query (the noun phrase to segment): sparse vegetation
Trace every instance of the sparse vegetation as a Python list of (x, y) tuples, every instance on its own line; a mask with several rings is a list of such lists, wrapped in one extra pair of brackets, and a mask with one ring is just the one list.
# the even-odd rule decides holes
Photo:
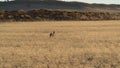
[[(53, 21), (42, 21), (40, 22), (30, 22), (26, 23), (22, 22), (12, 23), (1, 23), (0, 26), (0, 68), (120, 68), (120, 21), (63, 21), (59, 22)], [(54, 30), (56, 31), (54, 38), (49, 38), (49, 33)]]

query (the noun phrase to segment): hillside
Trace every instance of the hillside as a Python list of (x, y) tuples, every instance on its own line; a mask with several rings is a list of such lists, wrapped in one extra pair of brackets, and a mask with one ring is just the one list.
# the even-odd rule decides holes
[(30, 0), (16, 0), (18, 1), (6, 2), (0, 2), (0, 21), (33, 21), (50, 20), (120, 20), (120, 5), (114, 5), (110, 4), (112, 5), (100, 4), (92, 4), (77, 2), (72, 2), (56, 1), (44, 1), (34, 0), (36, 1)]
[(120, 12), (120, 5), (114, 5), (110, 4), (112, 5), (100, 4), (90, 4), (79, 2), (71, 2), (57, 1), (40, 1), (34, 0), (36, 1), (30, 0), (32, 1), (26, 0), (27, 1), (23, 0), (25, 1), (21, 0), (22, 1), (19, 0), (18, 1), (6, 2), (0, 2), (0, 10), (22, 10), (20, 9), (24, 10), (28, 10), (39, 9), (53, 9), (57, 10), (55, 9), (59, 10), (57, 9), (62, 10), (60, 9), (65, 10), (71, 10), (86, 11), (94, 11), (99, 12), (97, 11), (101, 12), (99, 11), (108, 12)]

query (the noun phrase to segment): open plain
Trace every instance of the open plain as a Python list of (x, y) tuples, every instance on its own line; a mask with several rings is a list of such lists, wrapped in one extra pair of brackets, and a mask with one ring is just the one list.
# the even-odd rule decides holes
[[(0, 23), (0, 68), (120, 68), (120, 21), (42, 21), (40, 22), (18, 22), (4, 23)], [(54, 31), (56, 32), (54, 37), (52, 38), (49, 37), (49, 32)]]

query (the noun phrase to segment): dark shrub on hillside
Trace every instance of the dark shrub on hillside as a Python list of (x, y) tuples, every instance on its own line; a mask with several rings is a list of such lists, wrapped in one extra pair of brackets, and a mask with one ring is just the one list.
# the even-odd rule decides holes
[(86, 12), (72, 11), (67, 11), (53, 10), (47, 10), (42, 9), (38, 10), (34, 10), (26, 11), (22, 10), (14, 11), (0, 11), (0, 21), (34, 21), (49, 20), (120, 20), (120, 13), (116, 13), (102, 12)]

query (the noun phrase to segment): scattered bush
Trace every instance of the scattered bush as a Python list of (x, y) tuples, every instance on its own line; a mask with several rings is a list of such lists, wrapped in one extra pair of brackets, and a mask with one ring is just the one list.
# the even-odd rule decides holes
[(38, 10), (34, 10), (26, 11), (22, 10), (14, 11), (0, 11), (0, 21), (4, 21), (2, 20), (6, 21), (4, 20), (9, 21), (9, 20), (12, 21), (10, 20), (17, 21), (22, 21), (20, 20), (25, 21), (36, 21), (40, 20), (38, 21), (45, 20), (120, 20), (120, 13), (116, 13), (102, 12), (86, 12), (72, 11), (67, 11), (53, 10), (47, 10), (42, 9)]

